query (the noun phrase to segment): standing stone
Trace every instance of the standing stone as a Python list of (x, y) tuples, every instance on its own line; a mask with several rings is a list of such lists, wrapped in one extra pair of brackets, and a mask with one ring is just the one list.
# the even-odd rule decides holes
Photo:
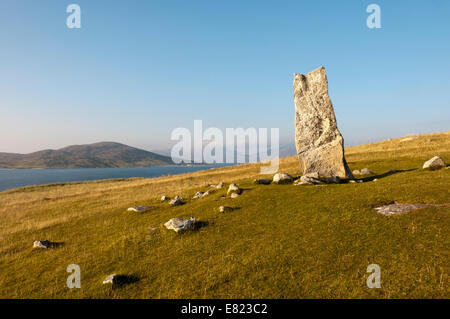
[(328, 83), (325, 68), (321, 67), (305, 75), (299, 74), (294, 74), (294, 98), (296, 113), (295, 121), (296, 133), (296, 145), (298, 157), (302, 168), (303, 174), (318, 173), (321, 179), (325, 179), (336, 176), (342, 178), (354, 178), (344, 157), (343, 138), (338, 129), (332, 103), (328, 94)]

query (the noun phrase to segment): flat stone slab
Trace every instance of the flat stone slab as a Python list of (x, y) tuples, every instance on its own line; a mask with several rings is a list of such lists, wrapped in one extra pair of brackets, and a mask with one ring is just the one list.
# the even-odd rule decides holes
[(406, 213), (411, 211), (414, 210), (426, 207), (435, 206), (442, 206), (438, 204), (406, 204), (392, 203), (394, 204), (390, 204), (377, 207), (374, 208), (377, 213), (387, 216), (397, 215)]
[(178, 218), (173, 218), (168, 221), (164, 225), (167, 229), (171, 230), (171, 229), (178, 233), (179, 232), (185, 231), (192, 227), (196, 222), (196, 218), (192, 217), (190, 219)]
[(127, 211), (130, 211), (142, 213), (148, 211), (154, 207), (152, 206), (135, 206), (128, 208)]

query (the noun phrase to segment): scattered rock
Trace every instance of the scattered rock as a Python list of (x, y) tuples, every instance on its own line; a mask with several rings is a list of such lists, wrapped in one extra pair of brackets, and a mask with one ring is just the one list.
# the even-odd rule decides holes
[(228, 206), (220, 206), (219, 208), (219, 212), (222, 213), (229, 212), (233, 210), (233, 208)]
[(337, 127), (335, 115), (331, 101), (328, 94), (328, 83), (325, 68), (321, 67), (305, 75), (299, 74), (294, 74), (294, 98), (296, 113), (295, 119), (296, 139), (296, 146), (297, 152), (304, 175), (311, 173), (318, 172), (322, 178), (337, 176), (341, 178), (353, 179), (353, 176), (345, 160), (342, 136)]
[(379, 180), (376, 178), (372, 180), (374, 181), (374, 182)]
[(356, 180), (352, 179), (353, 180), (349, 180), (349, 183), (356, 183)]
[(234, 199), (235, 198), (239, 197), (241, 195), (237, 193), (232, 193), (230, 197)]
[(50, 244), (51, 243), (47, 240), (41, 241), (37, 240), (39, 241), (34, 241), (33, 246), (33, 248), (41, 248), (45, 249), (49, 248)]
[(209, 190), (205, 192), (202, 194), (202, 197), (208, 196), (209, 195), (215, 192), (213, 191), (215, 190)]
[(300, 177), (300, 180), (295, 184), (298, 185), (314, 185), (323, 183), (319, 176), (319, 173), (315, 172), (313, 173), (309, 173), (304, 175)]
[(256, 184), (260, 184), (267, 185), (271, 184), (272, 180), (270, 179), (264, 178), (262, 179), (255, 179), (254, 182)]
[(179, 232), (185, 231), (192, 227), (196, 222), (196, 218), (192, 217), (190, 219), (178, 218), (173, 218), (164, 224), (165, 227), (170, 230), (171, 229), (178, 233)]
[(194, 195), (193, 199), (199, 198), (203, 196), (202, 195), (205, 193), (201, 191), (199, 191)]
[(356, 180), (357, 183), (363, 183), (363, 180)]
[(154, 227), (150, 227), (149, 230), (151, 231), (155, 231), (159, 228)]
[(103, 280), (103, 284), (113, 284), (111, 285), (117, 284), (117, 283), (119, 276), (118, 274), (112, 274), (110, 275), (106, 278)]
[(278, 173), (273, 176), (273, 182), (277, 184), (287, 184), (293, 182), (293, 180), (294, 180), (292, 176), (286, 173)]
[(444, 160), (438, 156), (434, 156), (434, 157), (427, 161), (423, 164), (423, 169), (436, 170), (437, 170), (447, 166)]
[(164, 196), (161, 197), (161, 201), (166, 201), (170, 200), (170, 197), (164, 195)]
[(130, 207), (126, 210), (129, 211), (130, 211), (142, 213), (147, 211), (153, 208), (153, 206), (132, 206), (134, 207)]
[(358, 170), (353, 170), (352, 174), (355, 175), (359, 175), (362, 173)]
[(177, 206), (185, 204), (185, 202), (180, 198), (182, 197), (177, 196), (168, 203), (172, 206)]
[(367, 168), (363, 168), (360, 172), (361, 175), (369, 175), (374, 174)]
[(224, 184), (225, 183), (221, 182), (216, 186), (216, 189), (220, 189), (223, 188)]
[(416, 136), (412, 136), (410, 137), (406, 137), (400, 140), (400, 142), (404, 142), (414, 140), (418, 138)]
[(374, 208), (377, 213), (388, 216), (402, 214), (413, 210), (418, 209), (429, 206), (439, 206), (441, 205), (433, 204), (405, 204), (394, 203), (390, 204), (377, 207)]
[(230, 184), (228, 189), (227, 194), (234, 193), (240, 194), (242, 191), (237, 184), (233, 183), (231, 184)]

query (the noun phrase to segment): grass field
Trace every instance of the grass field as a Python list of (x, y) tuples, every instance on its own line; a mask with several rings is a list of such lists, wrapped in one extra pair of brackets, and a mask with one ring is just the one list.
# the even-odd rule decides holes
[[(30, 187), (0, 192), (0, 298), (449, 298), (450, 232), (450, 170), (426, 171), (421, 169), (423, 162), (437, 154), (450, 163), (450, 132), (418, 136), (411, 140), (394, 139), (373, 144), (346, 148), (346, 157), (352, 170), (368, 167), (379, 180), (360, 183), (318, 186), (256, 185), (251, 182), (260, 175), (258, 164), (222, 168), (181, 175), (147, 179), (127, 179)], [(434, 203), (447, 205), (424, 208), (402, 215), (388, 217), (375, 213), (373, 206), (394, 201), (405, 203)], [(205, 198), (190, 200), (196, 191), (208, 189), (204, 183), (237, 182), (245, 190), (238, 199), (220, 198), (226, 191), (226, 187)], [(165, 229), (163, 223), (174, 217), (194, 217), (204, 222), (204, 227), (180, 235)], [(68, 289), (66, 267), (75, 263), (81, 267), (81, 289)], [(368, 289), (366, 267), (377, 263), (381, 269), (381, 289)], [(116, 289), (101, 283), (111, 273), (123, 274), (135, 279)], [(281, 159), (280, 171), (296, 175), (300, 173), (297, 158)], [(189, 200), (184, 206), (175, 207), (160, 202), (161, 195), (180, 195)], [(46, 250), (32, 250), (33, 241), (46, 239), (61, 245)], [(155, 209), (142, 214), (127, 212), (127, 208), (134, 205), (155, 205)], [(228, 213), (217, 212), (221, 204), (238, 208)], [(398, 173), (384, 174), (395, 168)]]

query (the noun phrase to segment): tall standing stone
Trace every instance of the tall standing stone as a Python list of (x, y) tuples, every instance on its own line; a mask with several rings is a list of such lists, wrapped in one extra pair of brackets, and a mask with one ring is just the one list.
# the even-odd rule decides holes
[(347, 178), (354, 178), (344, 157), (343, 138), (338, 129), (334, 112), (333, 106), (328, 94), (328, 83), (325, 68), (321, 67), (305, 75), (301, 74), (294, 74), (294, 98), (296, 113), (295, 121), (296, 135), (296, 147), (303, 174), (318, 173), (321, 179), (326, 179), (334, 177)]

